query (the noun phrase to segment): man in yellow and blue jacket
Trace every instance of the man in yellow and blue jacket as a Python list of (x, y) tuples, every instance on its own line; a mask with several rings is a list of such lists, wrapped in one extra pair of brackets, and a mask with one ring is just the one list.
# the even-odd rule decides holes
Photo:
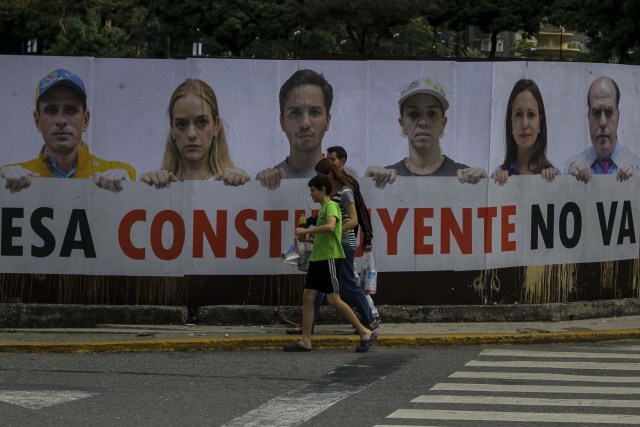
[(44, 145), (37, 158), (28, 161), (0, 167), (0, 177), (5, 178), (5, 188), (15, 193), (31, 186), (32, 177), (92, 179), (98, 187), (117, 192), (123, 189), (123, 181), (136, 179), (136, 170), (128, 163), (101, 159), (90, 153), (88, 146), (82, 139), (82, 135), (88, 126), (90, 114), (87, 108), (85, 85), (78, 76), (68, 70), (58, 69), (41, 78), (36, 88), (34, 118), (35, 125), (44, 138)]

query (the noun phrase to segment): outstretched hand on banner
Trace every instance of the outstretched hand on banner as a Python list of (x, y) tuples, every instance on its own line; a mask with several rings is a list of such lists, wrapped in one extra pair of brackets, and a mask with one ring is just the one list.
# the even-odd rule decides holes
[(476, 184), (483, 178), (488, 178), (486, 171), (483, 168), (471, 167), (468, 168), (460, 169), (456, 172), (458, 180), (462, 183), (467, 183)]
[(498, 170), (491, 175), (491, 177), (494, 181), (496, 184), (501, 186), (507, 183), (508, 182), (509, 172), (508, 170)]
[(582, 182), (587, 183), (591, 180), (592, 174), (591, 168), (586, 162), (582, 161), (578, 161), (571, 164), (568, 169), (569, 174), (573, 175), (578, 181)]
[(5, 188), (9, 190), (12, 193), (18, 192), (29, 187), (31, 184), (33, 176), (38, 178), (39, 174), (26, 169), (20, 166), (14, 165), (10, 166), (6, 166), (0, 169), (0, 177), (5, 178)]
[(619, 168), (616, 175), (617, 180), (621, 182), (625, 181), (634, 176), (634, 169), (633, 165), (627, 165)]
[(279, 187), (281, 179), (287, 179), (287, 174), (284, 169), (280, 168), (268, 168), (259, 172), (256, 176), (256, 180), (259, 180), (262, 186), (271, 189), (275, 189)]
[(149, 185), (152, 185), (159, 189), (162, 188), (168, 188), (172, 182), (178, 182), (179, 178), (172, 173), (166, 170), (157, 170), (155, 171), (147, 172), (140, 177), (140, 181), (145, 183)]
[(242, 185), (251, 180), (251, 178), (244, 170), (237, 168), (225, 168), (222, 174), (218, 174), (214, 176), (214, 180), (222, 180), (225, 185), (234, 186), (238, 186)]
[(553, 181), (558, 174), (559, 176), (559, 171), (554, 167), (553, 166), (542, 169), (541, 174), (542, 178), (547, 182), (553, 182)]
[[(508, 182), (509, 174), (509, 170), (501, 170), (494, 172), (491, 176), (495, 183), (501, 186)], [(545, 168), (540, 172), (540, 175), (544, 181), (549, 182), (553, 182), (556, 176), (560, 174), (558, 170), (552, 166), (551, 167)]]
[(105, 172), (99, 172), (95, 173), (92, 177), (93, 182), (100, 188), (108, 190), (114, 192), (119, 192), (123, 190), (123, 182), (130, 179), (128, 172), (124, 169), (112, 169)]
[(365, 177), (371, 177), (375, 182), (376, 188), (384, 188), (387, 184), (391, 184), (396, 181), (397, 174), (396, 170), (392, 169), (388, 169), (381, 166), (369, 166), (366, 170), (364, 174)]

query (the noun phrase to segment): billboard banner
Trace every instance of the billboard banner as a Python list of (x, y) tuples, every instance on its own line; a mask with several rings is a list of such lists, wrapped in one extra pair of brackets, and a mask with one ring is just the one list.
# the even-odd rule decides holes
[[(99, 189), (89, 180), (67, 180), (62, 183), (55, 180), (38, 178), (27, 191), (18, 193), (0, 192), (0, 238), (1, 272), (153, 276), (172, 275), (296, 274), (298, 268), (281, 262), (281, 253), (294, 243), (294, 229), (300, 215), (310, 216), (319, 207), (310, 200), (306, 179), (286, 179), (276, 191), (265, 191), (256, 180), (241, 187), (230, 187), (218, 182), (198, 181), (172, 184), (170, 188), (159, 190), (140, 183), (126, 183), (123, 192), (113, 193)], [(637, 257), (638, 194), (636, 178), (621, 184), (598, 176), (587, 186), (568, 176), (556, 178), (553, 192), (548, 191), (538, 177), (517, 177), (500, 191), (490, 191), (495, 184), (485, 180), (475, 186), (462, 184), (453, 178), (414, 179), (404, 178), (382, 190), (367, 182), (361, 188), (371, 211), (375, 260), (379, 271), (464, 270), (512, 266), (569, 263), (623, 259)]]
[(292, 244), (296, 218), (319, 207), (310, 199), (307, 180), (315, 174), (314, 165), (336, 145), (348, 153), (344, 170), (358, 178), (372, 218), (376, 264), (380, 271), (467, 270), (516, 266), (630, 259), (638, 257), (638, 193), (640, 109), (640, 68), (625, 65), (532, 62), (362, 61), (211, 59), (164, 60), (26, 56), (0, 56), (0, 120), (3, 128), (0, 179), (0, 272), (130, 275), (293, 274), (298, 270), (279, 261), (280, 253)]

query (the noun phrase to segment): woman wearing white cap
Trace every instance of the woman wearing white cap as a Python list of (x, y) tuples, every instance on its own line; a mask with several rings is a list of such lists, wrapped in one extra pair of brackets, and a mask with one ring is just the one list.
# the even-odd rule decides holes
[(477, 183), (482, 178), (487, 178), (487, 172), (481, 168), (473, 168), (454, 161), (442, 153), (440, 141), (447, 123), (447, 118), (445, 113), (449, 106), (442, 85), (431, 79), (423, 78), (414, 81), (405, 87), (398, 102), (400, 111), (399, 123), (403, 133), (409, 141), (409, 155), (401, 161), (383, 168), (379, 166), (370, 166), (364, 174), (376, 180), (376, 186), (382, 188), (388, 183), (395, 181), (396, 176), (455, 176), (463, 183)]

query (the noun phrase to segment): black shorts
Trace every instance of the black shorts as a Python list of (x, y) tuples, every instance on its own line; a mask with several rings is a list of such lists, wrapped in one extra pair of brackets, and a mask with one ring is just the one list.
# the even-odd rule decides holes
[(337, 264), (341, 261), (337, 259), (327, 259), (329, 260), (310, 261), (307, 273), (305, 288), (314, 289), (327, 294), (338, 292), (340, 288), (337, 273)]

